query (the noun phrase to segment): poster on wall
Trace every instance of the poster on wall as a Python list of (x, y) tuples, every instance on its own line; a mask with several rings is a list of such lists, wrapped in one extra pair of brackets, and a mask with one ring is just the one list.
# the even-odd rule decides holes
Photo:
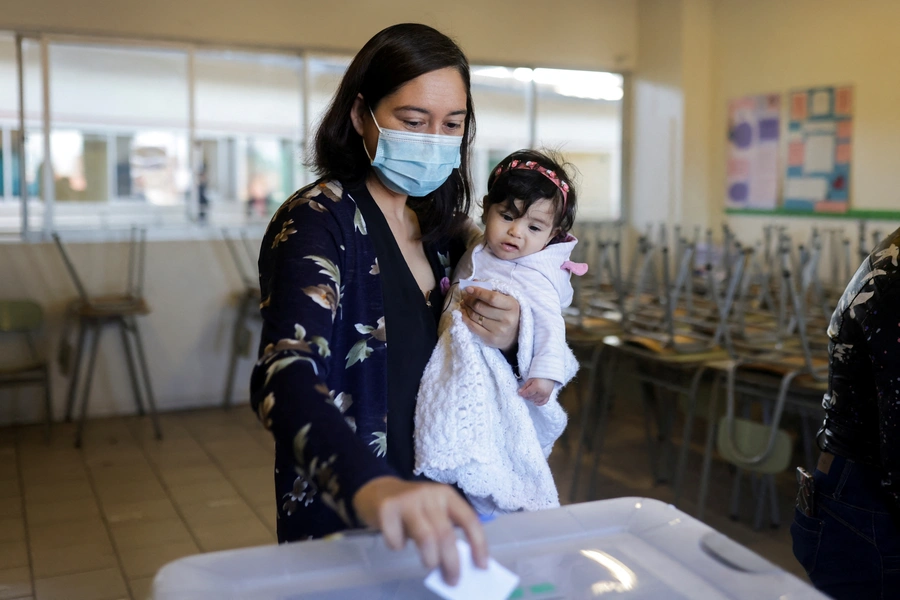
[(726, 204), (728, 208), (738, 208), (764, 210), (776, 208), (778, 193), (778, 179), (779, 171), (778, 158), (780, 127), (781, 96), (776, 94), (746, 96), (730, 101), (728, 109), (729, 121), (728, 133), (727, 194)]
[(851, 162), (853, 90), (851, 86), (820, 87), (790, 92), (787, 171), (784, 193), (784, 208), (792, 210), (843, 213), (849, 209), (850, 166)]

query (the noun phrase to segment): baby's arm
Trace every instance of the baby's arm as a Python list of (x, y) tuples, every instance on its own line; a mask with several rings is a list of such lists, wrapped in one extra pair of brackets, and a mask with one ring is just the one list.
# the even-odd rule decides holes
[(531, 401), (537, 406), (543, 406), (548, 402), (555, 386), (556, 382), (552, 380), (539, 378), (529, 378), (526, 382), (519, 390), (519, 395), (527, 400)]

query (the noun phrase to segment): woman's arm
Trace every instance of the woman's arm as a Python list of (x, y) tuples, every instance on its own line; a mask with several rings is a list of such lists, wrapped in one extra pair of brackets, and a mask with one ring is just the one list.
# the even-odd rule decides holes
[(351, 500), (361, 486), (374, 478), (393, 474), (386, 464), (375, 456), (345, 421), (334, 397), (346, 390), (330, 390), (325, 382), (333, 363), (344, 358), (331, 355), (331, 342), (336, 319), (339, 314), (342, 288), (343, 240), (337, 221), (325, 207), (331, 200), (319, 196), (320, 203), (315, 200), (287, 204), (271, 223), (261, 251), (260, 264), (263, 299), (261, 306), (263, 325), (260, 357), (251, 377), (251, 399), (253, 409), (281, 446), (292, 447), (298, 473), (316, 482), (322, 501), (338, 514), (348, 527), (358, 525)]

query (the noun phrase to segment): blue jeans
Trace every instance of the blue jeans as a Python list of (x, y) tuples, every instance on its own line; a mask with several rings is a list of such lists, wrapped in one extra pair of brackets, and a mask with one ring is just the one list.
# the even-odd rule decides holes
[(815, 514), (809, 516), (796, 509), (791, 531), (794, 554), (817, 589), (836, 599), (887, 599), (900, 597), (900, 531), (889, 513), (882, 495), (878, 470), (835, 455), (827, 473), (817, 469), (813, 475), (815, 488)]

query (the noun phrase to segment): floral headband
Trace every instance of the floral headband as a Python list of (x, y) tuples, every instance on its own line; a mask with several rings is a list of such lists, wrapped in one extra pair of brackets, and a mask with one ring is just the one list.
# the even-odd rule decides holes
[(564, 201), (563, 210), (566, 211), (567, 200), (567, 196), (570, 189), (568, 184), (560, 179), (554, 171), (546, 169), (534, 161), (523, 161), (515, 159), (506, 165), (500, 164), (495, 170), (496, 176), (500, 176), (503, 172), (516, 169), (524, 169), (537, 171), (546, 177), (556, 185), (561, 192)]

